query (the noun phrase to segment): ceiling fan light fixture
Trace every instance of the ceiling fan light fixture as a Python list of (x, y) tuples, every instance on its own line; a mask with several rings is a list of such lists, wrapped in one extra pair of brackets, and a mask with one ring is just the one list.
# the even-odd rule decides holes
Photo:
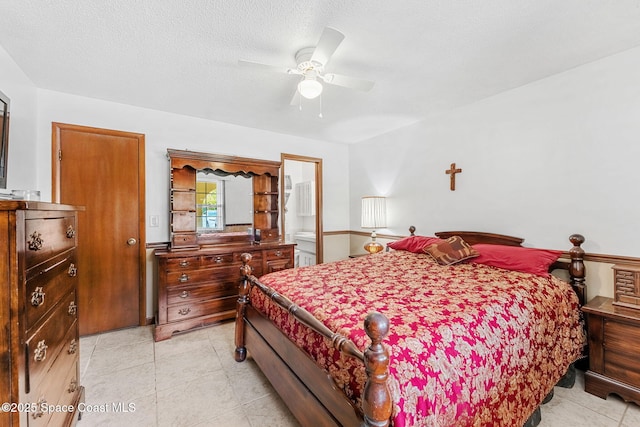
[(298, 85), (298, 91), (300, 95), (308, 99), (313, 99), (319, 96), (323, 92), (323, 87), (321, 83), (313, 76), (306, 76)]

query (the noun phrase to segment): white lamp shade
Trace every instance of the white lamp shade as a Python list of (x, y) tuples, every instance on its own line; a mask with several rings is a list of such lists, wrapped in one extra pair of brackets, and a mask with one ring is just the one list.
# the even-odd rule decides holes
[(298, 90), (300, 94), (304, 97), (308, 99), (312, 99), (318, 97), (322, 93), (323, 89), (322, 84), (313, 77), (306, 76), (298, 85)]
[(386, 201), (385, 197), (375, 196), (366, 196), (362, 198), (362, 205), (361, 228), (372, 228), (377, 229), (386, 227)]

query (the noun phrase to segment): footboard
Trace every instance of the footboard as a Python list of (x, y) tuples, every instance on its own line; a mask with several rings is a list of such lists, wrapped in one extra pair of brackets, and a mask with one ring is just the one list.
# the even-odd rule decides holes
[[(248, 305), (251, 286), (256, 286), (270, 298), (306, 326), (329, 340), (334, 348), (345, 355), (363, 361), (367, 377), (362, 397), (362, 408), (353, 408), (354, 414), (345, 413), (344, 418), (362, 419), (364, 426), (385, 426), (389, 425), (392, 408), (391, 396), (387, 386), (389, 355), (382, 342), (389, 330), (389, 322), (384, 315), (374, 312), (367, 315), (364, 321), (364, 329), (372, 342), (363, 353), (347, 338), (332, 331), (305, 310), (259, 281), (252, 273), (250, 265), (251, 254), (242, 254), (242, 273), (244, 278), (240, 288), (238, 303), (235, 334), (235, 359), (239, 362), (246, 358), (246, 340), (250, 334), (257, 334), (255, 340), (263, 355), (256, 363), (270, 367), (262, 372), (274, 371), (283, 373), (275, 375), (289, 375), (282, 369), (292, 371), (293, 378), (276, 378), (287, 383), (290, 387), (292, 382), (300, 381), (300, 385), (293, 383), (294, 387), (304, 391), (307, 387), (304, 377), (311, 375), (305, 369), (303, 360), (292, 354), (293, 350), (283, 343), (276, 343), (277, 337), (268, 338), (272, 333), (259, 314)], [(334, 396), (325, 397), (319, 396), (319, 402), (313, 402), (320, 406), (340, 406), (340, 402), (326, 402), (326, 400), (335, 400)], [(335, 420), (337, 425), (344, 424), (344, 420)], [(336, 415), (333, 411), (327, 410), (333, 419)], [(278, 390), (277, 380), (273, 386)], [(315, 390), (307, 390), (313, 394)]]

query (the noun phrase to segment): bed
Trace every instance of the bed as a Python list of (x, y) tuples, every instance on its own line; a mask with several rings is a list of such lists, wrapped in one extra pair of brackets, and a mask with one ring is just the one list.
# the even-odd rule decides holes
[[(492, 262), (491, 251), (531, 251), (521, 247), (523, 239), (498, 234), (456, 231), (436, 233), (435, 239), (415, 235), (412, 227), (410, 236), (390, 251), (327, 264), (272, 273), (258, 279), (251, 275), (250, 254), (244, 254), (235, 330), (235, 361), (243, 361), (249, 353), (303, 426), (404, 426), (419, 425), (448, 426), (535, 426), (540, 420), (539, 405), (551, 397), (556, 383), (572, 386), (572, 364), (584, 354), (584, 331), (579, 308), (584, 301), (585, 290), (582, 236), (573, 234), (569, 239), (574, 246), (566, 253), (547, 251), (545, 269), (567, 269), (569, 278), (567, 283), (543, 272), (510, 271)], [(437, 253), (451, 241), (464, 244), (480, 254), (458, 262), (441, 265)], [(426, 241), (432, 251), (428, 255), (420, 245)]]

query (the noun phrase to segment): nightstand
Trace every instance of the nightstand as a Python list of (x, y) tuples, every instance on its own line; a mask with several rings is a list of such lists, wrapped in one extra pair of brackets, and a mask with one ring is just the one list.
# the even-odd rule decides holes
[(598, 296), (593, 299), (582, 308), (586, 316), (588, 328), (589, 352), (589, 369), (585, 374), (585, 391), (605, 399), (611, 393), (615, 393), (625, 400), (640, 404), (640, 309), (629, 308), (613, 304), (614, 299)]

